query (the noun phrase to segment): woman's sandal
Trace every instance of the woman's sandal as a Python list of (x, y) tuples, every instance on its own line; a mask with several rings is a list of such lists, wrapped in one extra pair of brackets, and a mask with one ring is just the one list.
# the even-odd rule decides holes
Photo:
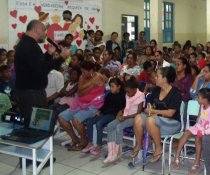
[(71, 151), (72, 148), (75, 147), (76, 144), (77, 146), (78, 142), (71, 142), (73, 143), (69, 145), (67, 149), (69, 151)]
[(137, 157), (138, 153), (139, 153), (140, 149), (133, 149), (130, 154), (130, 157), (133, 158)]
[(179, 158), (175, 158), (174, 162), (173, 163), (173, 169), (175, 170), (179, 170), (180, 168), (180, 162)]
[(194, 164), (191, 168), (191, 169), (188, 173), (188, 175), (195, 175), (199, 172), (200, 168), (200, 165)]
[(153, 157), (149, 160), (150, 163), (154, 163), (159, 161), (161, 159), (162, 155), (162, 153), (159, 154), (151, 156)]
[(68, 151), (81, 151), (84, 147), (85, 149), (86, 144), (85, 146), (79, 143), (75, 144), (75, 145), (68, 148)]

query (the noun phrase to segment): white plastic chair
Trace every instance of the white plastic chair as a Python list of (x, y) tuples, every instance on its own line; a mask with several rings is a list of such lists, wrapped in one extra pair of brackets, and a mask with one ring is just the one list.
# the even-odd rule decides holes
[[(170, 143), (172, 142), (166, 142), (174, 136), (175, 135), (161, 135), (162, 142), (163, 146), (162, 151), (163, 155), (162, 153), (162, 174), (165, 174), (165, 150), (166, 144), (169, 144), (169, 148), (170, 147)], [(181, 102), (180, 111), (180, 116), (181, 124), (181, 128), (179, 132), (180, 133), (176, 133), (178, 134), (181, 133), (184, 129), (184, 113), (185, 105), (183, 101)], [(170, 153), (170, 148), (169, 149), (169, 155)]]
[[(190, 100), (188, 103), (187, 110), (187, 120), (185, 129), (188, 129), (190, 125), (190, 117), (189, 117), (190, 115), (197, 116), (199, 112), (200, 106), (198, 102), (199, 101), (194, 100)], [(169, 151), (169, 163), (168, 161), (169, 167), (169, 175), (171, 171), (171, 162), (172, 152), (172, 148), (173, 140), (175, 139), (180, 140), (184, 133), (184, 129), (182, 126), (182, 131), (179, 133), (172, 136), (171, 136), (170, 140)], [(188, 140), (189, 142), (190, 143), (186, 143), (184, 147), (184, 154), (183, 158), (184, 158), (193, 159), (188, 157), (186, 155), (186, 147), (188, 146), (195, 147), (194, 141), (195, 141), (194, 137), (192, 137)]]

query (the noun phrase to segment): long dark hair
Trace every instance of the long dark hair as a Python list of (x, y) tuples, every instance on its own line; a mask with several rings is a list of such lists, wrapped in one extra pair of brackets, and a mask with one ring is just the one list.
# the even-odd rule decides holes
[(186, 66), (185, 71), (185, 75), (191, 74), (191, 67), (188, 61), (185, 57), (179, 57), (178, 60), (179, 60), (183, 63), (182, 64)]

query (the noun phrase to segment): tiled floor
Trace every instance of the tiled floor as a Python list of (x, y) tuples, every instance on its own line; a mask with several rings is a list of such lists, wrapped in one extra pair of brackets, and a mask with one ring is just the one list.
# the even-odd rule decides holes
[[(129, 158), (129, 154), (124, 154), (120, 160), (115, 163), (110, 165), (106, 165), (102, 164), (102, 161), (106, 152), (106, 147), (98, 158), (88, 154), (83, 154), (79, 152), (71, 152), (67, 151), (65, 147), (60, 146), (61, 140), (54, 140), (54, 156), (57, 159), (54, 165), (54, 175), (156, 175), (161, 174), (161, 161), (151, 164), (147, 164), (144, 171), (142, 171), (142, 165), (140, 164), (137, 165), (132, 169), (128, 167), (128, 162), (132, 160)], [(18, 158), (9, 156), (0, 153), (0, 175), (21, 175), (21, 171), (18, 166)], [(180, 175), (187, 174), (188, 170), (191, 166), (193, 162), (186, 160), (183, 165), (180, 171), (170, 173), (173, 175)], [(42, 170), (40, 175), (49, 175), (49, 167)], [(26, 170), (28, 171), (27, 175), (33, 174), (30, 172), (31, 166)], [(202, 170), (200, 174), (204, 174)], [(168, 168), (166, 165), (166, 169)]]

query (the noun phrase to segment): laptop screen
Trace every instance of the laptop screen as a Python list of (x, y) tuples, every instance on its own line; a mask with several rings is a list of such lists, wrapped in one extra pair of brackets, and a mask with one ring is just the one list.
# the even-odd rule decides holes
[(34, 129), (36, 129), (46, 131), (50, 131), (51, 128), (50, 128), (52, 124), (52, 110), (39, 108), (33, 108), (31, 117), (30, 121), (29, 128)]

